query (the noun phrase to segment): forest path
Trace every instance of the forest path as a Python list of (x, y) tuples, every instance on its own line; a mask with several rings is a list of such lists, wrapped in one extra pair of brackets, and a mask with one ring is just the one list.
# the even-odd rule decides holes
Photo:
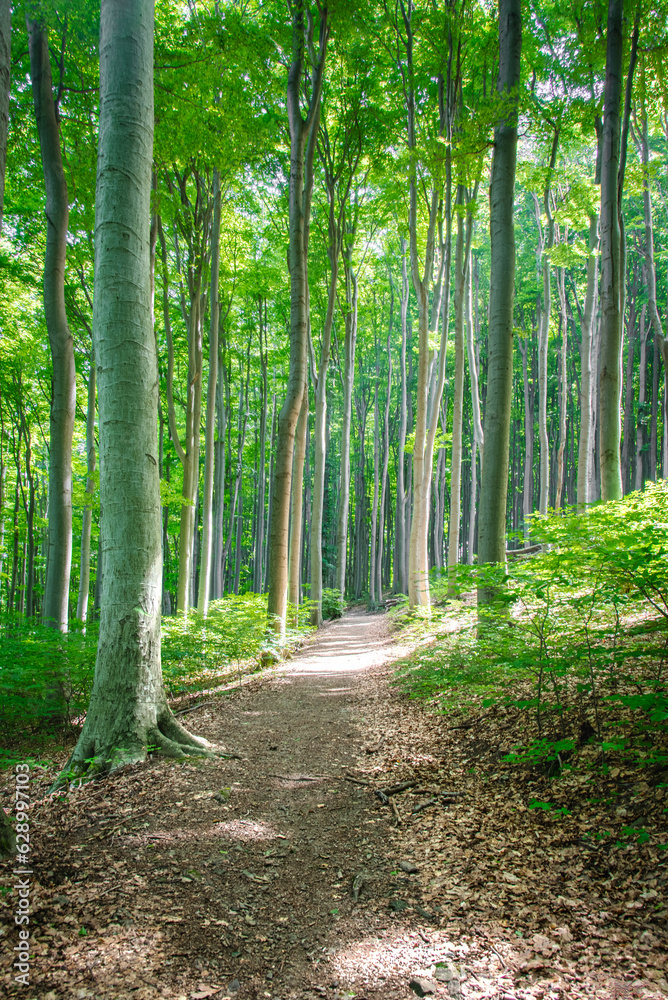
[[(407, 916), (387, 908), (396, 859), (389, 856), (387, 836), (391, 815), (375, 796), (370, 764), (379, 745), (370, 746), (365, 728), (387, 694), (385, 675), (402, 650), (393, 639), (387, 617), (356, 610), (325, 626), (286, 664), (183, 719), (192, 731), (239, 755), (239, 759), (188, 760), (182, 764), (156, 757), (99, 783), (72, 790), (67, 798), (43, 800), (34, 816), (37, 879), (33, 895), (36, 934), (53, 927), (34, 955), (33, 980), (39, 983), (39, 1000), (88, 997), (113, 1000), (188, 1000), (210, 996), (250, 998), (326, 997), (337, 1000), (353, 995), (371, 974), (384, 998), (411, 996), (405, 972), (395, 977), (393, 958), (382, 949), (370, 966), (366, 949), (354, 954), (360, 943)], [(347, 780), (350, 772), (368, 785)]]
[[(41, 798), (65, 760), (31, 776), (31, 989), (16, 986), (11, 972), (16, 936), (0, 927), (0, 994), (41, 1000), (203, 1000), (207, 997), (274, 1000), (411, 1000), (410, 977), (434, 975), (436, 963), (454, 963), (441, 970), (455, 978), (429, 986), (437, 1000), (585, 1000), (668, 996), (665, 968), (666, 883), (658, 856), (632, 849), (610, 855), (606, 844), (584, 839), (609, 821), (608, 805), (581, 788), (581, 775), (565, 775), (556, 789), (551, 778), (503, 762), (509, 748), (522, 742), (524, 717), (502, 706), (438, 716), (400, 695), (390, 684), (402, 647), (395, 643), (387, 617), (356, 611), (323, 627), (293, 660), (184, 717), (191, 729), (238, 755), (229, 759), (151, 760), (65, 794)], [(6, 928), (13, 928), (15, 878), (6, 862), (0, 882), (0, 907)], [(612, 800), (610, 808), (647, 809), (647, 790), (643, 788)], [(408, 782), (410, 786), (383, 806), (373, 790)], [(530, 800), (549, 801), (558, 794), (569, 812), (526, 808)]]

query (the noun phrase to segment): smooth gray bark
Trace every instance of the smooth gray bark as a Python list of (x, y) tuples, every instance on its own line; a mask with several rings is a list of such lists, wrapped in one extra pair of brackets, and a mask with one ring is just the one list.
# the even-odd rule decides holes
[(599, 379), (599, 421), (601, 498), (604, 502), (622, 497), (621, 455), (620, 451), (621, 425), (620, 418), (622, 385), (621, 366), (622, 331), (624, 309), (624, 252), (621, 211), (625, 153), (625, 139), (623, 132), (628, 126), (628, 113), (630, 109), (630, 92), (637, 49), (637, 19), (628, 76), (623, 131), (621, 110), (623, 55), (623, 0), (609, 0), (608, 9), (603, 135), (601, 166), (601, 341)]
[[(656, 478), (656, 467), (658, 408), (658, 382), (659, 354), (666, 358), (666, 341), (657, 304), (656, 269), (654, 254), (654, 237), (650, 179), (650, 163), (646, 109), (643, 107), (640, 141), (640, 150), (643, 173), (643, 202), (645, 237), (645, 274), (647, 289), (647, 306), (654, 343), (653, 386), (650, 438), (650, 478)], [(663, 477), (668, 471), (664, 461), (663, 468)], [(668, 386), (668, 373), (665, 381)], [(664, 451), (666, 441), (664, 432)]]
[(0, 235), (2, 231), (7, 143), (9, 115), (9, 105), (11, 70), (11, 0), (0, 0)]
[(645, 321), (646, 313), (646, 307), (643, 303), (640, 320), (640, 353), (638, 379), (637, 420), (636, 433), (634, 489), (638, 491), (642, 489), (644, 484), (644, 456), (645, 434), (645, 413), (647, 382), (647, 339), (649, 331)]
[(562, 338), (560, 355), (559, 394), (559, 443), (557, 459), (555, 510), (561, 509), (564, 483), (564, 462), (567, 428), (567, 400), (568, 384), (567, 361), (568, 333), (568, 320), (566, 304), (565, 277), (564, 269), (560, 267), (558, 275), (558, 288), (560, 304), (561, 326), (561, 334)]
[[(86, 503), (83, 510), (80, 555), (80, 575), (76, 617), (78, 621), (85, 622), (87, 617), (90, 583), (90, 563), (91, 545), (92, 507), (90, 503)], [(87, 392), (86, 448), (87, 462), (87, 470), (86, 491), (91, 496), (95, 488), (94, 477), (96, 465), (95, 442), (96, 388), (96, 373), (94, 352), (91, 346), (90, 363), (90, 368)]]
[(198, 612), (206, 618), (208, 611), (213, 551), (213, 534), (214, 448), (214, 437), (216, 417), (216, 394), (218, 378), (218, 342), (219, 310), (218, 291), (220, 264), (220, 229), (221, 201), (220, 178), (218, 170), (214, 170), (213, 179), (213, 221), (211, 238), (210, 317), (209, 346), (209, 360), (205, 436), (205, 462), (202, 504), (202, 540), (198, 594)]
[(47, 236), (44, 275), (44, 309), (52, 359), (52, 379), (50, 424), (47, 564), (42, 616), (46, 625), (67, 632), (69, 589), (72, 549), (72, 475), (71, 460), (76, 398), (74, 350), (66, 313), (64, 289), (69, 210), (67, 189), (60, 146), (60, 127), (53, 93), (47, 27), (40, 19), (27, 21), (33, 95), (46, 191)]
[(389, 460), (389, 416), (391, 396), (392, 373), (391, 339), (393, 323), (394, 303), (394, 290), (390, 276), (390, 312), (386, 345), (387, 365), (387, 373), (383, 428), (383, 446), (381, 476), (378, 536), (378, 543), (376, 559), (377, 572), (376, 593), (376, 599), (379, 604), (383, 602), (383, 565), (386, 498), (387, 496)]
[[(459, 562), (459, 550), (461, 507), (461, 481), (465, 345), (465, 302), (467, 259), (465, 249), (464, 220), (460, 210), (457, 214), (457, 231), (454, 266), (455, 272), (455, 283), (454, 304), (455, 308), (454, 331), (455, 362), (454, 378), (450, 494), (450, 508), (447, 563), (450, 586), (454, 587), (454, 571)], [(464, 188), (460, 184), (457, 196), (457, 206), (462, 207), (464, 202)]]
[[(294, 607), (296, 616), (301, 594), (301, 559), (303, 537), (302, 522), (304, 466), (307, 444), (309, 401), (308, 386), (306, 384), (302, 400), (295, 434), (294, 465), (292, 476), (292, 488), (290, 520), (291, 525), (288, 575), (288, 602)], [(292, 624), (296, 625), (294, 618)]]
[(592, 443), (593, 433), (592, 418), (594, 381), (592, 377), (592, 352), (594, 325), (596, 319), (598, 290), (598, 217), (594, 212), (589, 219), (589, 255), (587, 261), (587, 286), (584, 311), (579, 312), (581, 335), (580, 358), (581, 364), (580, 393), (580, 428), (578, 444), (577, 491), (578, 508), (582, 509), (591, 502), (592, 456)]
[(184, 731), (168, 708), (161, 674), (160, 633), (162, 557), (157, 428), (158, 370), (150, 300), (150, 196), (153, 141), (153, 0), (102, 0), (100, 31), (100, 112), (96, 204), (95, 253), (94, 345), (99, 384), (100, 491), (104, 522), (102, 562), (104, 579), (97, 658), (91, 699), (84, 727), (67, 768), (79, 773), (90, 768), (108, 770), (145, 758), (147, 744), (159, 747), (163, 753), (180, 758), (186, 753), (203, 753), (203, 743)]
[(407, 590), (406, 506), (406, 492), (404, 484), (404, 469), (407, 426), (407, 382), (406, 359), (407, 337), (407, 318), (409, 298), (409, 289), (406, 254), (406, 241), (402, 237), (400, 242), (402, 258), (401, 329), (402, 336), (400, 355), (400, 396), (399, 435), (397, 448), (396, 495), (395, 526), (394, 581), (393, 588), (395, 593), (405, 594)]
[(287, 86), (287, 104), (290, 139), (289, 230), (288, 264), (291, 292), (290, 321), (290, 358), (286, 398), (279, 414), (272, 491), (272, 516), (268, 558), (268, 625), (282, 641), (285, 630), (288, 593), (288, 550), (293, 459), (296, 426), (306, 389), (307, 369), (308, 309), (307, 265), (308, 231), (313, 174), (313, 160), (319, 120), (321, 95), (329, 27), (327, 6), (320, 10), (319, 45), (312, 71), (309, 102), (306, 117), (302, 115), (300, 104), (305, 53), (305, 0), (297, 0), (293, 6), (292, 57)]
[[(506, 508), (508, 481), (510, 418), (512, 397), (514, 276), (515, 272), (514, 198), (517, 140), (517, 106), (520, 75), (521, 37), (521, 8), (519, 0), (499, 0), (499, 62), (498, 91), (505, 99), (506, 112), (495, 128), (490, 190), (490, 224), (491, 246), (487, 390), (484, 420), (485, 456), (482, 473), (478, 536), (478, 558), (480, 565), (505, 563)], [(478, 595), (484, 602), (493, 596), (483, 588)]]
[(350, 447), (352, 412), (352, 400), (355, 364), (355, 352), (357, 331), (358, 289), (356, 276), (352, 263), (352, 245), (344, 254), (345, 262), (345, 276), (346, 298), (344, 359), (340, 472), (341, 480), (341, 488), (338, 512), (337, 537), (337, 556), (335, 586), (343, 598), (346, 588), (346, 574), (350, 487)]

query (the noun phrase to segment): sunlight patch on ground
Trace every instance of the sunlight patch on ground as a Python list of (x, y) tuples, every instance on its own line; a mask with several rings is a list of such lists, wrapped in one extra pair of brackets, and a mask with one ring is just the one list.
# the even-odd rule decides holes
[[(571, 995), (573, 976), (571, 970), (564, 977), (553, 970), (549, 976), (522, 977), (518, 982), (514, 956), (505, 941), (493, 942), (479, 938), (454, 942), (445, 933), (429, 928), (425, 932), (390, 931), (345, 944), (339, 950), (329, 950), (329, 968), (352, 989), (378, 988), (381, 984), (403, 980), (406, 986), (412, 976), (434, 979), (437, 964), (453, 965), (461, 977), (461, 995), (472, 1000), (562, 1000)], [(577, 977), (577, 996), (611, 1000), (618, 986), (618, 996), (631, 995), (648, 999), (663, 996), (651, 982), (618, 983), (607, 975), (594, 973)], [(437, 995), (443, 1000), (451, 996), (443, 982)]]
[(276, 830), (272, 825), (248, 820), (239, 819), (217, 823), (207, 830), (200, 830), (199, 834), (200, 838), (210, 833), (214, 836), (222, 836), (245, 841), (270, 840), (278, 838), (285, 839), (285, 835)]
[[(178, 829), (166, 831), (157, 830), (124, 838), (124, 843), (133, 846), (141, 846), (150, 843), (173, 843), (187, 841), (201, 842), (203, 839), (225, 837), (231, 839), (246, 841), (285, 839), (285, 835), (281, 833), (271, 825), (248, 820), (239, 819), (219, 822), (207, 827), (198, 826), (187, 829)], [(299, 788), (304, 786), (299, 782)]]

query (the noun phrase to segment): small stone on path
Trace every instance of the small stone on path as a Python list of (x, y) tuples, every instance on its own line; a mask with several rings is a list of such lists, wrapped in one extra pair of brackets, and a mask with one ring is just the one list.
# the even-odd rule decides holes
[(420, 977), (412, 977), (409, 982), (409, 988), (421, 998), (426, 996), (435, 994), (438, 989), (438, 984), (432, 980)]

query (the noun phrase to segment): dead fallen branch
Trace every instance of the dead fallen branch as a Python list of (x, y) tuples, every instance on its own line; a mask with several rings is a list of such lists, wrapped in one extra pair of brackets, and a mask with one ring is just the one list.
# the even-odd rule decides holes
[(390, 797), (408, 790), (418, 785), (420, 783), (416, 780), (403, 782), (381, 789), (386, 796)]

